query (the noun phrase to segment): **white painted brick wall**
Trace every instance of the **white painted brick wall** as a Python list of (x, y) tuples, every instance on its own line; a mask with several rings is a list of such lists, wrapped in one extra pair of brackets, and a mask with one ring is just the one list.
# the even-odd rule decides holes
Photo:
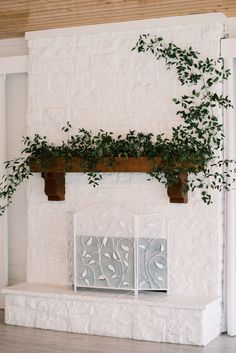
[[(183, 95), (183, 88), (178, 84), (175, 71), (166, 71), (163, 64), (155, 61), (152, 57), (139, 54), (131, 51), (140, 34), (147, 33), (162, 35), (168, 41), (172, 40), (183, 48), (190, 45), (204, 55), (217, 57), (219, 53), (220, 38), (223, 32), (223, 24), (215, 22), (200, 24), (150, 28), (148, 20), (146, 29), (127, 29), (124, 22), (124, 30), (108, 30), (104, 32), (84, 33), (47, 38), (29, 39), (29, 96), (28, 131), (31, 135), (36, 132), (47, 135), (50, 141), (60, 142), (63, 137), (60, 128), (69, 120), (72, 124), (74, 133), (80, 126), (96, 132), (101, 129), (124, 133), (131, 129), (156, 133), (165, 132), (168, 136), (171, 126), (176, 123), (176, 108), (172, 102), (172, 97)], [(67, 235), (67, 211), (77, 211), (94, 204), (103, 203), (114, 204), (137, 214), (163, 213), (169, 216), (169, 252), (170, 294), (198, 294), (214, 296), (221, 295), (222, 267), (222, 222), (220, 197), (216, 195), (214, 205), (210, 206), (203, 204), (197, 192), (190, 196), (188, 205), (170, 204), (164, 187), (156, 182), (146, 182), (146, 175), (130, 174), (107, 174), (100, 186), (95, 189), (87, 185), (86, 176), (75, 174), (66, 175), (66, 202), (48, 202), (43, 192), (44, 184), (38, 173), (29, 181), (28, 194), (28, 282), (48, 282), (60, 284), (68, 284)]]

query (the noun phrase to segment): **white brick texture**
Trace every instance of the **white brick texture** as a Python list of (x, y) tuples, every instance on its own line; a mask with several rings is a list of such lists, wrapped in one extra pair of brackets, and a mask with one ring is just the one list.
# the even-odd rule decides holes
[[(176, 108), (172, 102), (172, 97), (183, 95), (183, 89), (177, 81), (176, 73), (172, 70), (166, 71), (163, 63), (156, 62), (151, 56), (143, 55), (131, 51), (140, 34), (150, 32), (157, 35), (163, 35), (166, 40), (175, 42), (183, 48), (190, 45), (195, 49), (200, 50), (203, 56), (218, 56), (223, 25), (215, 22), (211, 23), (154, 28), (145, 30), (141, 29), (75, 35), (50, 38), (29, 40), (29, 94), (28, 131), (30, 135), (38, 133), (47, 135), (50, 141), (57, 143), (65, 137), (60, 129), (69, 120), (72, 124), (74, 133), (80, 127), (91, 129), (94, 133), (101, 129), (125, 134), (130, 128), (146, 132), (170, 134), (170, 127), (177, 123)], [(106, 203), (117, 205), (135, 214), (163, 213), (169, 217), (169, 294), (184, 295), (220, 296), (222, 277), (222, 231), (221, 198), (216, 194), (213, 206), (206, 206), (201, 200), (198, 192), (190, 195), (188, 204), (170, 204), (164, 187), (155, 181), (147, 182), (147, 176), (135, 174), (113, 174), (105, 175), (99, 187), (95, 189), (87, 184), (86, 177), (80, 174), (67, 174), (66, 179), (66, 200), (62, 202), (48, 202), (43, 190), (43, 181), (39, 174), (33, 176), (28, 185), (28, 282), (46, 282), (64, 285), (68, 283), (67, 232), (67, 212), (80, 210), (91, 205)], [(72, 317), (71, 330), (77, 325), (76, 317)], [(157, 318), (156, 325), (162, 326), (162, 320)], [(83, 327), (87, 330), (85, 314)]]

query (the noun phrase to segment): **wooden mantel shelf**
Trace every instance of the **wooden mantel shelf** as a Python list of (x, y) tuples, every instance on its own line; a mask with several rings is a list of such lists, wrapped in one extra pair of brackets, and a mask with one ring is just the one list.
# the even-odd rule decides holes
[[(31, 172), (38, 173), (40, 172), (45, 181), (45, 193), (50, 201), (61, 201), (65, 200), (65, 175), (67, 172), (72, 173), (82, 173), (85, 171), (81, 166), (81, 158), (73, 158), (68, 162), (66, 163), (63, 157), (49, 159), (47, 162), (47, 167), (42, 170), (40, 163), (32, 162), (31, 167)], [(162, 166), (162, 161), (160, 157), (155, 157), (154, 159), (150, 160), (145, 157), (114, 157), (112, 166), (109, 165), (109, 158), (103, 158), (96, 166), (96, 170), (102, 173), (116, 173), (120, 172), (137, 173), (147, 173)], [(171, 203), (188, 203), (188, 194), (183, 192), (183, 186), (187, 178), (187, 173), (180, 173), (178, 183), (167, 188), (167, 192)]]

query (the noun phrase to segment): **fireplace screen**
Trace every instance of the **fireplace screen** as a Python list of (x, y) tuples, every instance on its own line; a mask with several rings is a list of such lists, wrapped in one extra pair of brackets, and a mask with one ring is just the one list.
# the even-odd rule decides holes
[(96, 206), (74, 214), (74, 244), (73, 283), (75, 290), (80, 287), (127, 290), (133, 290), (137, 294), (139, 290), (167, 290), (167, 259), (166, 216), (160, 215), (136, 216), (126, 212), (125, 210), (112, 206)]

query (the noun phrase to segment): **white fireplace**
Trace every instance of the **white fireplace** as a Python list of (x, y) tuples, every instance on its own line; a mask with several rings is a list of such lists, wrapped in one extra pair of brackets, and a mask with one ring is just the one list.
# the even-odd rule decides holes
[[(6, 322), (10, 324), (91, 334), (95, 334), (155, 341), (204, 345), (221, 333), (222, 301), (223, 216), (221, 195), (214, 195), (214, 204), (209, 206), (203, 204), (199, 192), (189, 195), (189, 204), (170, 204), (164, 186), (154, 181), (147, 181), (147, 175), (135, 173), (105, 174), (98, 188), (88, 186), (86, 175), (67, 173), (66, 178), (66, 199), (62, 202), (49, 202), (43, 192), (43, 179), (36, 173), (28, 183), (27, 205), (28, 219), (28, 230), (27, 283), (6, 289)], [(65, 138), (60, 128), (70, 120), (74, 132), (79, 128), (84, 127), (95, 132), (102, 129), (119, 134), (126, 133), (129, 129), (138, 131), (170, 134), (172, 126), (177, 125), (176, 108), (171, 99), (184, 94), (176, 79), (175, 73), (170, 70), (166, 71), (163, 65), (147, 55), (140, 55), (131, 51), (141, 33), (155, 34), (184, 47), (191, 46), (205, 56), (218, 57), (220, 48), (220, 40), (224, 32), (224, 17), (219, 14), (192, 16), (181, 19), (149, 20), (28, 33), (29, 63), (28, 134), (46, 134), (55, 144)], [(153, 280), (142, 275), (140, 271), (145, 270), (145, 251), (154, 241), (158, 258), (148, 263), (155, 271)], [(97, 261), (99, 250), (105, 262)], [(119, 249), (121, 238), (123, 247), (123, 254)], [(128, 263), (128, 273), (122, 277), (127, 268), (124, 261)], [(98, 262), (99, 271), (91, 261)], [(137, 297), (132, 292), (142, 290)], [(92, 250), (94, 257), (86, 257)], [(72, 252), (73, 238), (76, 246)], [(125, 271), (120, 270), (121, 261)], [(73, 292), (72, 281), (77, 290)], [(74, 227), (72, 219), (73, 213), (75, 217)], [(97, 281), (93, 281), (93, 270)], [(106, 269), (101, 271), (101, 263)], [(73, 267), (73, 255), (76, 260)], [(96, 241), (100, 248), (95, 248)]]

